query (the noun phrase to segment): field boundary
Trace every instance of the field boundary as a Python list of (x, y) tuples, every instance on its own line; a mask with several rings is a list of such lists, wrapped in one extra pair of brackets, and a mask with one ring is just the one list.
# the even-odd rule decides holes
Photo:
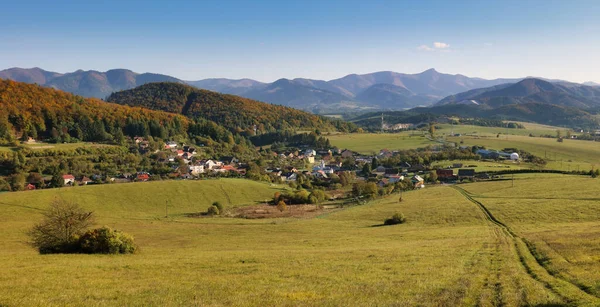
[(469, 192), (458, 186), (455, 185), (451, 187), (464, 196), (469, 201), (475, 204), (484, 214), (485, 218), (493, 224), (500, 228), (512, 239), (519, 258), (527, 273), (535, 280), (541, 283), (569, 304), (573, 304), (577, 306), (596, 306), (600, 304), (598, 297), (582, 288), (578, 285), (553, 274), (541, 263), (534, 250), (535, 246), (530, 242), (520, 237), (508, 226), (496, 218), (485, 205), (472, 197)]

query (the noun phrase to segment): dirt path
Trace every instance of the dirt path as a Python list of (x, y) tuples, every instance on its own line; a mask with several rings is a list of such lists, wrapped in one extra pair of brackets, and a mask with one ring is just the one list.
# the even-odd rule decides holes
[(512, 241), (514, 245), (521, 263), (529, 276), (549, 289), (559, 297), (567, 304), (577, 306), (600, 306), (600, 300), (592, 294), (585, 291), (567, 280), (551, 274), (547, 268), (541, 264), (536, 256), (535, 247), (532, 243), (523, 238), (519, 237), (509, 226), (499, 220), (486, 208), (484, 204), (476, 200), (465, 190), (458, 186), (451, 186), (468, 200), (476, 205), (483, 213), (486, 219), (492, 225), (502, 231), (506, 237)]

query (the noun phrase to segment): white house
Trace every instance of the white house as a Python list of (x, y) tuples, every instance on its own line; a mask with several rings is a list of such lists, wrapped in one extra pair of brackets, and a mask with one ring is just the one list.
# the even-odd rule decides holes
[(73, 175), (69, 174), (62, 176), (63, 180), (63, 184), (66, 185), (72, 185), (75, 181), (75, 177)]
[(204, 173), (205, 166), (203, 165), (191, 165), (193, 166), (189, 166), (190, 173), (193, 175), (195, 175), (199, 174)]
[(173, 141), (168, 141), (170, 142), (167, 142), (165, 146), (166, 148), (170, 148), (173, 149), (178, 147), (177, 143)]
[(388, 177), (388, 182), (390, 183), (394, 183), (399, 182), (404, 180), (404, 176), (398, 175), (393, 175)]
[(316, 155), (316, 151), (312, 149), (307, 149), (305, 152), (305, 156), (314, 156)]

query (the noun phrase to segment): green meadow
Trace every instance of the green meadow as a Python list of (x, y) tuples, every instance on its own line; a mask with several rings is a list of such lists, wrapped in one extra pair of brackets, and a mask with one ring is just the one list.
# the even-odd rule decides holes
[(548, 161), (546, 169), (571, 170), (585, 170), (596, 169), (600, 164), (600, 146), (597, 142), (571, 139), (566, 139), (562, 142), (557, 142), (557, 139), (511, 135), (501, 135), (500, 137), (492, 136), (483, 137), (465, 136), (449, 138), (446, 140), (464, 145), (471, 145), (484, 146), (487, 148), (500, 150), (506, 148), (516, 148), (527, 151)]
[(426, 138), (424, 134), (420, 131), (409, 131), (411, 132), (391, 133), (385, 133), (337, 134), (327, 136), (333, 146), (343, 149), (349, 149), (364, 154), (370, 154), (377, 153), (382, 149), (397, 150), (412, 149), (439, 144)]
[[(283, 187), (237, 179), (155, 182), (90, 186), (0, 194), (0, 298), (0, 305), (15, 306), (43, 305), (48, 306), (117, 305), (145, 306), (206, 305), (219, 306), (296, 305), (499, 306), (597, 305), (598, 286), (597, 232), (600, 211), (594, 204), (600, 181), (582, 177), (537, 174), (535, 178), (518, 175), (513, 188), (509, 180), (460, 185), (475, 199), (480, 201), (517, 235), (516, 239), (496, 224), (474, 203), (457, 189), (447, 186), (431, 186), (421, 190), (404, 193), (402, 202), (394, 195), (358, 206), (321, 215), (316, 218), (246, 219), (218, 217), (194, 218), (185, 214), (203, 211), (214, 201), (222, 201), (226, 208), (261, 203)], [(40, 213), (56, 196), (75, 201), (96, 214), (98, 223), (132, 233), (141, 249), (138, 254), (117, 256), (91, 255), (40, 255), (26, 244), (26, 230), (40, 219)], [(383, 220), (400, 211), (409, 219), (404, 225), (381, 226)], [(523, 242), (531, 242), (536, 256), (549, 261), (539, 263)], [(573, 181), (586, 188), (577, 192), (569, 188)], [(165, 218), (165, 204), (169, 213)]]

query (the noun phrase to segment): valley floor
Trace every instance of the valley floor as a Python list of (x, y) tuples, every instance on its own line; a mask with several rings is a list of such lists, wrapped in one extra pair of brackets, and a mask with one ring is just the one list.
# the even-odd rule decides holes
[[(96, 186), (0, 194), (0, 304), (9, 306), (52, 305), (168, 305), (353, 305), (444, 306), (599, 305), (600, 301), (599, 252), (600, 208), (597, 197), (600, 181), (588, 178), (551, 175), (516, 176), (514, 188), (509, 180), (451, 186), (441, 186), (405, 193), (400, 203), (396, 194), (359, 206), (310, 218), (245, 219), (233, 218), (190, 218), (185, 214), (205, 209), (213, 199), (226, 202), (226, 207), (258, 204), (282, 188), (244, 180), (226, 180), (175, 182), (160, 182)], [(40, 212), (54, 196), (74, 200), (97, 213), (99, 223), (133, 234), (142, 250), (137, 254), (124, 256), (78, 255), (40, 255), (26, 244), (25, 230), (40, 219)], [(407, 224), (381, 227), (382, 221), (396, 212), (402, 212), (407, 218)], [(169, 218), (164, 218), (165, 199), (170, 201)]]

